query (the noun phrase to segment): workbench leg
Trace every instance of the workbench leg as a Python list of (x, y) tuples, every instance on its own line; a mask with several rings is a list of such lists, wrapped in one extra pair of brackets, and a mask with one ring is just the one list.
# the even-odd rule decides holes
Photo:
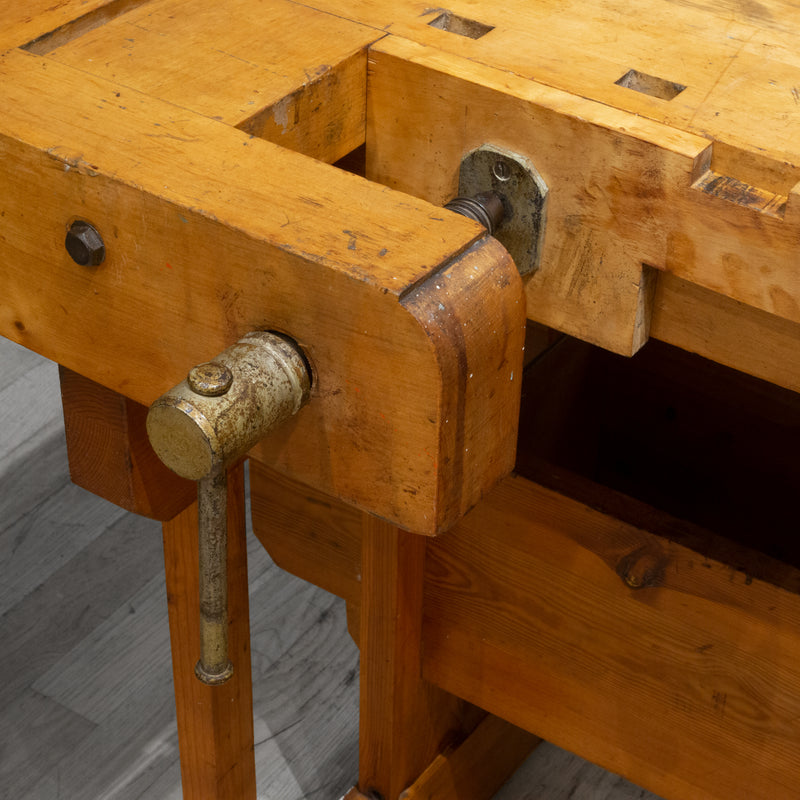
[(256, 800), (248, 592), (245, 531), (244, 474), (241, 463), (229, 471), (228, 502), (229, 647), (235, 673), (228, 682), (218, 686), (206, 686), (195, 677), (194, 668), (200, 652), (199, 631), (197, 505), (193, 505), (163, 527), (167, 589), (183, 793), (184, 800)]
[(465, 736), (478, 722), (483, 713), (421, 679), (421, 647), (423, 580), (426, 537), (404, 532), (385, 522), (365, 515), (363, 524), (361, 617), (360, 626), (361, 672), (359, 789), (362, 794), (387, 800), (396, 800), (448, 745)]

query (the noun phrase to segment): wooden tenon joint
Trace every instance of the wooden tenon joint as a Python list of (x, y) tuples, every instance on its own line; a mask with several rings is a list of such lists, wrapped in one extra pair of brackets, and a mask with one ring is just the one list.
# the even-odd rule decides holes
[(196, 499), (196, 486), (194, 482), (181, 478), (162, 464), (149, 442), (145, 426), (147, 408), (62, 366), (59, 370), (70, 475), (75, 484), (131, 512), (163, 522), (172, 519)]

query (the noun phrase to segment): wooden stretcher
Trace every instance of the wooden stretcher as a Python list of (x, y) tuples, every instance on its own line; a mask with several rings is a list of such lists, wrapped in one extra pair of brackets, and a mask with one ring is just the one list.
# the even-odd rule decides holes
[[(242, 467), (233, 468), (229, 489), (230, 644), (237, 668), (230, 682), (210, 688), (192, 675), (198, 649), (195, 487), (160, 464), (144, 433), (147, 407), (195, 364), (208, 360), (251, 330), (278, 330), (301, 345), (313, 372), (312, 400), (292, 421), (249, 452), (254, 531), (278, 564), (346, 599), (350, 631), (361, 648), (360, 768), (355, 793), (384, 800), (490, 796), (541, 736), (672, 800), (788, 800), (797, 796), (800, 759), (800, 558), (796, 558), (800, 353), (800, 13), (793, 3), (668, 0), (480, 3), (456, 0), (446, 8), (380, 0), (33, 0), (0, 8), (0, 216), (1, 334), (60, 363), (71, 473), (75, 482), (131, 510), (163, 521), (184, 796), (196, 800), (255, 798)], [(547, 190), (538, 256), (526, 275), (483, 226), (442, 207), (457, 194), (464, 158), (487, 145), (527, 163)], [(103, 263), (79, 265), (64, 246), (74, 221), (89, 223), (103, 239)]]

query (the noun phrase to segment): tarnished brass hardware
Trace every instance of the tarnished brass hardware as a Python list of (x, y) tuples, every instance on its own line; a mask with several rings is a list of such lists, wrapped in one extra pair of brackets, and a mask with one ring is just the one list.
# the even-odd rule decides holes
[(221, 468), (198, 481), (198, 497), (200, 588), (200, 657), (195, 668), (195, 674), (203, 682), (212, 685), (224, 683), (233, 675), (233, 666), (228, 656), (227, 581), (227, 469)]
[(105, 248), (103, 240), (99, 233), (90, 223), (80, 220), (76, 220), (70, 226), (65, 237), (65, 248), (74, 262), (82, 266), (99, 266), (105, 260)]
[(506, 247), (522, 276), (530, 275), (538, 268), (543, 244), (546, 218), (547, 185), (527, 157), (487, 144), (467, 154), (461, 162), (458, 191), (459, 197), (474, 197), (479, 194), (494, 193), (501, 199), (504, 211), (502, 226), (490, 232)]
[(490, 235), (494, 235), (502, 224), (504, 217), (504, 209), (501, 197), (495, 192), (483, 192), (473, 197), (456, 197), (445, 205), (446, 208), (476, 221), (485, 227)]
[(193, 367), (187, 377), (187, 382), (191, 390), (197, 394), (210, 397), (216, 397), (226, 393), (232, 385), (233, 375), (231, 371), (226, 365), (215, 362), (209, 362)]
[(150, 409), (147, 420), (148, 435), (156, 453), (169, 468), (184, 478), (199, 480), (209, 474), (219, 464), (229, 465), (248, 451), (271, 429), (296, 413), (308, 398), (311, 383), (308, 369), (299, 348), (287, 339), (267, 332), (255, 332), (248, 335), (215, 358), (212, 363), (229, 370), (233, 378), (225, 391), (219, 394), (199, 393), (191, 386), (199, 386), (194, 369), (187, 379), (155, 401)]
[(200, 616), (200, 658), (195, 669), (197, 678), (210, 685), (224, 683), (234, 672), (228, 656), (227, 629), (227, 469), (270, 431), (299, 411), (310, 395), (311, 379), (307, 364), (299, 347), (286, 338), (266, 332), (253, 332), (209, 362), (193, 368), (185, 380), (154, 402), (147, 416), (147, 431), (153, 448), (164, 463), (182, 477), (198, 481)]

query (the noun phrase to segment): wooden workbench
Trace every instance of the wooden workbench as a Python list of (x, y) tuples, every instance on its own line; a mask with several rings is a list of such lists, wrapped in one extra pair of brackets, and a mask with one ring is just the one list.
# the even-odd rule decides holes
[[(291, 423), (250, 452), (254, 527), (277, 563), (347, 599), (351, 632), (362, 648), (360, 793), (385, 798), (489, 794), (540, 735), (673, 800), (795, 797), (800, 696), (800, 575), (792, 546), (800, 374), (800, 287), (795, 252), (800, 235), (800, 15), (793, 4), (669, 1), (454, 3), (444, 9), (415, 2), (246, 0), (39, 0), (0, 10), (0, 230), (1, 334), (60, 363), (72, 479), (124, 507), (163, 521), (186, 798), (249, 798), (254, 791), (241, 471), (231, 480), (231, 642), (241, 667), (223, 687), (200, 686), (191, 673), (197, 649), (193, 486), (169, 474), (150, 451), (144, 431), (146, 408), (195, 364), (210, 359), (252, 329), (277, 330), (300, 343), (314, 372), (313, 398)], [(502, 246), (479, 225), (440, 207), (457, 194), (462, 158), (485, 144), (522, 157), (548, 188), (539, 265), (523, 278)], [(88, 221), (103, 237), (106, 258), (97, 266), (78, 266), (64, 248), (65, 234), (75, 220)], [(726, 487), (712, 514), (674, 480), (690, 461), (698, 481)]]

